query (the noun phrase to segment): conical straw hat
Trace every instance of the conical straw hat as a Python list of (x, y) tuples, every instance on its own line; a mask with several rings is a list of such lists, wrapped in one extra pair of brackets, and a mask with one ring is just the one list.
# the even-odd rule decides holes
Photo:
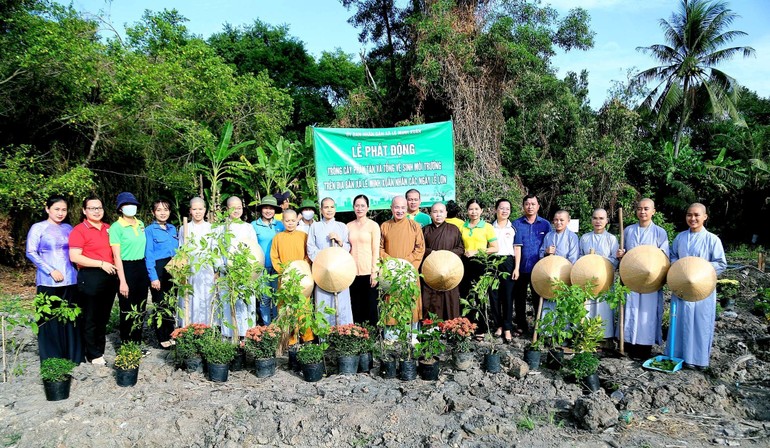
[(661, 249), (651, 245), (641, 245), (630, 250), (622, 257), (619, 270), (622, 281), (632, 291), (643, 294), (658, 291), (662, 286), (666, 279), (666, 274), (670, 265), (669, 259)]
[(422, 266), (422, 271), (424, 278), (426, 284), (435, 290), (440, 291), (447, 291), (456, 288), (460, 283), (464, 274), (464, 268), (461, 258), (452, 252), (445, 250), (432, 251), (425, 259)]
[[(417, 272), (413, 265), (405, 259), (397, 258), (388, 258), (385, 263), (385, 269), (390, 271), (391, 270), (397, 270), (402, 266), (407, 267), (407, 276), (406, 281), (417, 281)], [(380, 276), (380, 290), (388, 290), (391, 286), (388, 280), (384, 280), (384, 276)]]
[(566, 258), (555, 255), (550, 255), (540, 260), (534, 267), (531, 276), (532, 285), (537, 293), (542, 297), (546, 299), (550, 299), (554, 297), (555, 293), (551, 284), (554, 280), (560, 280), (569, 285), (571, 284), (570, 275), (572, 264)]
[(344, 249), (339, 247), (330, 247), (320, 251), (316, 257), (312, 267), (312, 275), (313, 279), (318, 286), (327, 292), (336, 293), (340, 292), (348, 288), (354, 280), (357, 273), (357, 267), (355, 261), (350, 253)]
[(614, 268), (608, 259), (596, 254), (590, 254), (579, 258), (570, 271), (571, 284), (576, 285), (585, 285), (590, 281), (595, 285), (592, 291), (595, 296), (609, 290), (614, 280)]
[(698, 302), (708, 297), (716, 288), (717, 275), (714, 268), (709, 262), (702, 258), (693, 256), (690, 256), (680, 259), (673, 263), (668, 271), (667, 278), (667, 283), (673, 294), (686, 301), (693, 302)]
[(302, 292), (304, 296), (309, 298), (312, 293), (314, 285), (310, 264), (304, 260), (297, 260), (290, 262), (284, 273), (285, 274), (292, 269), (296, 271), (301, 275), (300, 284), (302, 288)]

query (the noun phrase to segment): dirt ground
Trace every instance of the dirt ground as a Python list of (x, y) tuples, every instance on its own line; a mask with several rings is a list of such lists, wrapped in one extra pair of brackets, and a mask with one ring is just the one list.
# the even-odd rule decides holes
[[(447, 446), (630, 447), (770, 446), (770, 337), (767, 319), (751, 314), (753, 299), (760, 287), (770, 287), (770, 277), (749, 266), (728, 270), (723, 277), (738, 279), (742, 284), (741, 297), (733, 313), (725, 313), (717, 323), (711, 368), (705, 372), (685, 370), (672, 374), (643, 370), (639, 362), (607, 354), (599, 369), (603, 389), (590, 395), (555, 371), (543, 368), (519, 378), (524, 339), (503, 347), (504, 373), (489, 374), (479, 368), (481, 353), (477, 352), (478, 364), (469, 371), (454, 371), (449, 360), (443, 363), (440, 379), (435, 382), (383, 379), (375, 370), (352, 376), (329, 375), (317, 383), (308, 383), (286, 368), (286, 358), (280, 358), (276, 376), (259, 380), (251, 371), (232, 372), (228, 383), (211, 383), (201, 374), (175, 369), (168, 351), (153, 349), (141, 365), (138, 385), (125, 389), (116, 386), (112, 367), (116, 334), (109, 336), (106, 368), (83, 364), (76, 368), (69, 400), (46, 403), (38, 373), (36, 345), (27, 329), (9, 336), (30, 341), (19, 357), (26, 371), (0, 386), (0, 447), (131, 447), (180, 446), (205, 447), (278, 446), (336, 446), (439, 447)], [(0, 270), (2, 292), (32, 295), (34, 278), (29, 272)]]

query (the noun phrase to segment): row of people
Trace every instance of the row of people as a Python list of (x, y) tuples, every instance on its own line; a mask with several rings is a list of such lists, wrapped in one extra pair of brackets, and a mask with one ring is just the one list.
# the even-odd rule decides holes
[[(467, 272), (459, 288), (441, 293), (423, 284), (420, 304), (414, 311), (414, 322), (431, 312), (446, 320), (460, 315), (459, 298), (481, 274), (477, 264), (469, 261), (480, 250), (505, 258), (501, 269), (510, 274), (491, 295), (491, 320), (496, 327), (496, 334), (506, 340), (529, 331), (526, 315), (527, 288), (531, 286), (531, 271), (538, 259), (555, 253), (575, 262), (578, 256), (593, 252), (608, 258), (615, 267), (625, 251), (618, 249), (617, 239), (607, 231), (607, 212), (599, 208), (592, 214), (593, 231), (579, 238), (566, 228), (570, 215), (563, 210), (556, 213), (552, 225), (538, 215), (539, 205), (536, 195), (525, 196), (522, 202), (523, 216), (510, 222), (512, 203), (504, 198), (495, 203), (495, 220), (491, 225), (481, 218), (483, 207), (476, 199), (467, 202), (467, 221), (448, 216), (446, 204), (435, 203), (428, 215), (419, 211), (420, 191), (409, 190), (405, 196), (392, 199), (392, 218), (380, 226), (368, 218), (369, 200), (362, 194), (354, 199), (355, 220), (345, 225), (335, 220), (336, 206), (330, 197), (321, 201), (321, 219), (314, 221), (315, 203), (303, 200), (299, 214), (288, 208), (288, 198), (266, 196), (257, 207), (258, 218), (250, 224), (241, 221), (243, 202), (237, 197), (228, 198), (229, 227), (236, 239), (255, 238), (265, 253), (267, 272), (278, 272), (280, 265), (301, 258), (312, 262), (320, 250), (335, 244), (352, 252), (358, 272), (351, 288), (338, 294), (338, 322), (330, 315), (331, 324), (352, 322), (374, 324), (377, 320), (377, 267), (380, 257), (404, 258), (419, 269), (422, 259), (434, 250), (450, 250), (463, 258)], [(151, 208), (156, 221), (146, 227), (135, 217), (138, 201), (131, 193), (120, 193), (115, 204), (120, 217), (111, 227), (101, 221), (105, 213), (101, 199), (93, 197), (83, 201), (84, 221), (73, 228), (64, 222), (68, 208), (64, 198), (51, 198), (47, 204), (48, 220), (34, 225), (28, 237), (27, 254), (37, 267), (38, 292), (60, 296), (83, 307), (83, 335), (85, 351), (78, 352), (78, 333), (48, 325), (45, 331), (57, 332), (55, 337), (42, 337), (41, 359), (51, 353), (67, 353), (72, 359), (103, 363), (104, 330), (117, 290), (121, 311), (120, 332), (122, 340), (141, 340), (141, 331), (128, 316), (145, 302), (148, 284), (155, 303), (164, 303), (163, 298), (172, 287), (165, 265), (185, 239), (212, 236), (211, 224), (205, 221), (205, 201), (195, 197), (190, 204), (191, 221), (185, 233), (168, 222), (170, 207), (166, 201), (156, 201)], [(654, 343), (661, 343), (662, 292), (647, 294), (630, 293), (626, 305), (625, 335), (631, 353), (644, 357)], [(653, 223), (654, 203), (644, 198), (637, 208), (638, 223), (625, 229), (626, 250), (642, 244), (654, 244), (668, 255), (668, 242), (665, 231)], [(204, 265), (189, 278), (194, 291), (187, 311), (192, 322), (212, 323), (214, 268)], [(615, 336), (613, 313), (605, 303), (590, 303), (590, 315), (601, 315), (605, 324), (605, 337)], [(269, 295), (259, 299), (259, 320), (268, 324), (278, 312)], [(168, 346), (175, 321), (166, 317), (157, 332), (162, 345)], [(316, 306), (333, 305), (332, 294), (316, 287)], [(256, 309), (243, 308), (237, 312), (239, 321), (255, 314)], [(539, 299), (531, 288), (533, 303)], [(281, 222), (275, 217), (282, 210)], [(70, 261), (79, 267), (76, 273)]]

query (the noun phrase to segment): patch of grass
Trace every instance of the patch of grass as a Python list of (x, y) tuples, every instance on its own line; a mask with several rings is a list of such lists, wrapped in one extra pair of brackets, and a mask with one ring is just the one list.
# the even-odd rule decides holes
[(726, 252), (726, 259), (733, 261), (732, 260), (745, 262), (750, 261), (756, 262), (760, 252), (767, 253), (767, 249), (762, 246), (751, 246), (744, 244), (731, 247)]
[(374, 436), (361, 436), (351, 441), (351, 445), (355, 447), (360, 447), (369, 446), (372, 442), (374, 438)]
[(517, 421), (516, 425), (518, 429), (523, 430), (532, 431), (536, 427), (536, 423), (531, 417), (527, 416), (522, 418)]
[(16, 445), (20, 440), (23, 434), (19, 433), (10, 433), (12, 434), (7, 434), (2, 436), (2, 440), (0, 440), (0, 444), (1, 442), (3, 447), (10, 447)]

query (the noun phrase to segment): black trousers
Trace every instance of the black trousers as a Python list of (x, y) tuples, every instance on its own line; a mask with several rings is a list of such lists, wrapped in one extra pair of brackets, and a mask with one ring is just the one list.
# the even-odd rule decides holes
[[(82, 331), (84, 325), (83, 312), (72, 322), (62, 322), (50, 316), (46, 316), (38, 322), (38, 350), (41, 361), (51, 358), (61, 358), (68, 359), (78, 364), (84, 361), (84, 349)], [(71, 306), (84, 306), (80, 303), (77, 285), (60, 286), (56, 287), (38, 285), (36, 293), (51, 296), (55, 296), (67, 302)]]
[[(539, 301), (539, 296), (535, 291), (531, 284), (531, 273), (520, 273), (519, 278), (514, 283), (513, 292), (515, 319), (515, 323), (518, 329), (526, 334), (529, 330), (528, 323), (526, 318), (527, 288), (529, 287), (532, 298), (532, 302), (536, 313), (537, 304)], [(537, 315), (534, 319), (538, 319)]]
[[(141, 343), (142, 339), (143, 316), (146, 305), (149, 285), (149, 278), (144, 259), (139, 260), (122, 261), (126, 282), (129, 289), (128, 297), (118, 294), (120, 310), (120, 336), (122, 342), (131, 341)], [(142, 317), (136, 318), (129, 317), (128, 313), (133, 311), (135, 307)]]
[(150, 325), (155, 329), (158, 342), (165, 342), (171, 340), (171, 334), (175, 327), (174, 311), (176, 299), (166, 295), (171, 293), (173, 285), (171, 275), (165, 268), (171, 258), (170, 257), (159, 260), (156, 260), (155, 268), (160, 282), (160, 290), (150, 288), (152, 300), (154, 305), (162, 317), (160, 327), (154, 318)]
[(351, 305), (353, 320), (356, 324), (367, 324), (376, 327), (378, 319), (378, 289), (370, 286), (370, 275), (357, 275), (350, 287)]
[(116, 276), (108, 274), (99, 268), (81, 268), (78, 273), (78, 288), (80, 295), (80, 300), (83, 311), (83, 335), (86, 359), (91, 360), (103, 356), (106, 342), (106, 327), (118, 288), (118, 280)]
[(490, 290), (490, 300), (491, 310), (490, 323), (494, 322), (495, 328), (501, 328), (507, 331), (513, 330), (513, 294), (514, 282), (510, 275), (514, 267), (514, 256), (505, 256), (505, 260), (499, 267), (499, 272), (510, 274), (505, 278), (500, 277), (500, 281), (498, 289), (494, 290)]

